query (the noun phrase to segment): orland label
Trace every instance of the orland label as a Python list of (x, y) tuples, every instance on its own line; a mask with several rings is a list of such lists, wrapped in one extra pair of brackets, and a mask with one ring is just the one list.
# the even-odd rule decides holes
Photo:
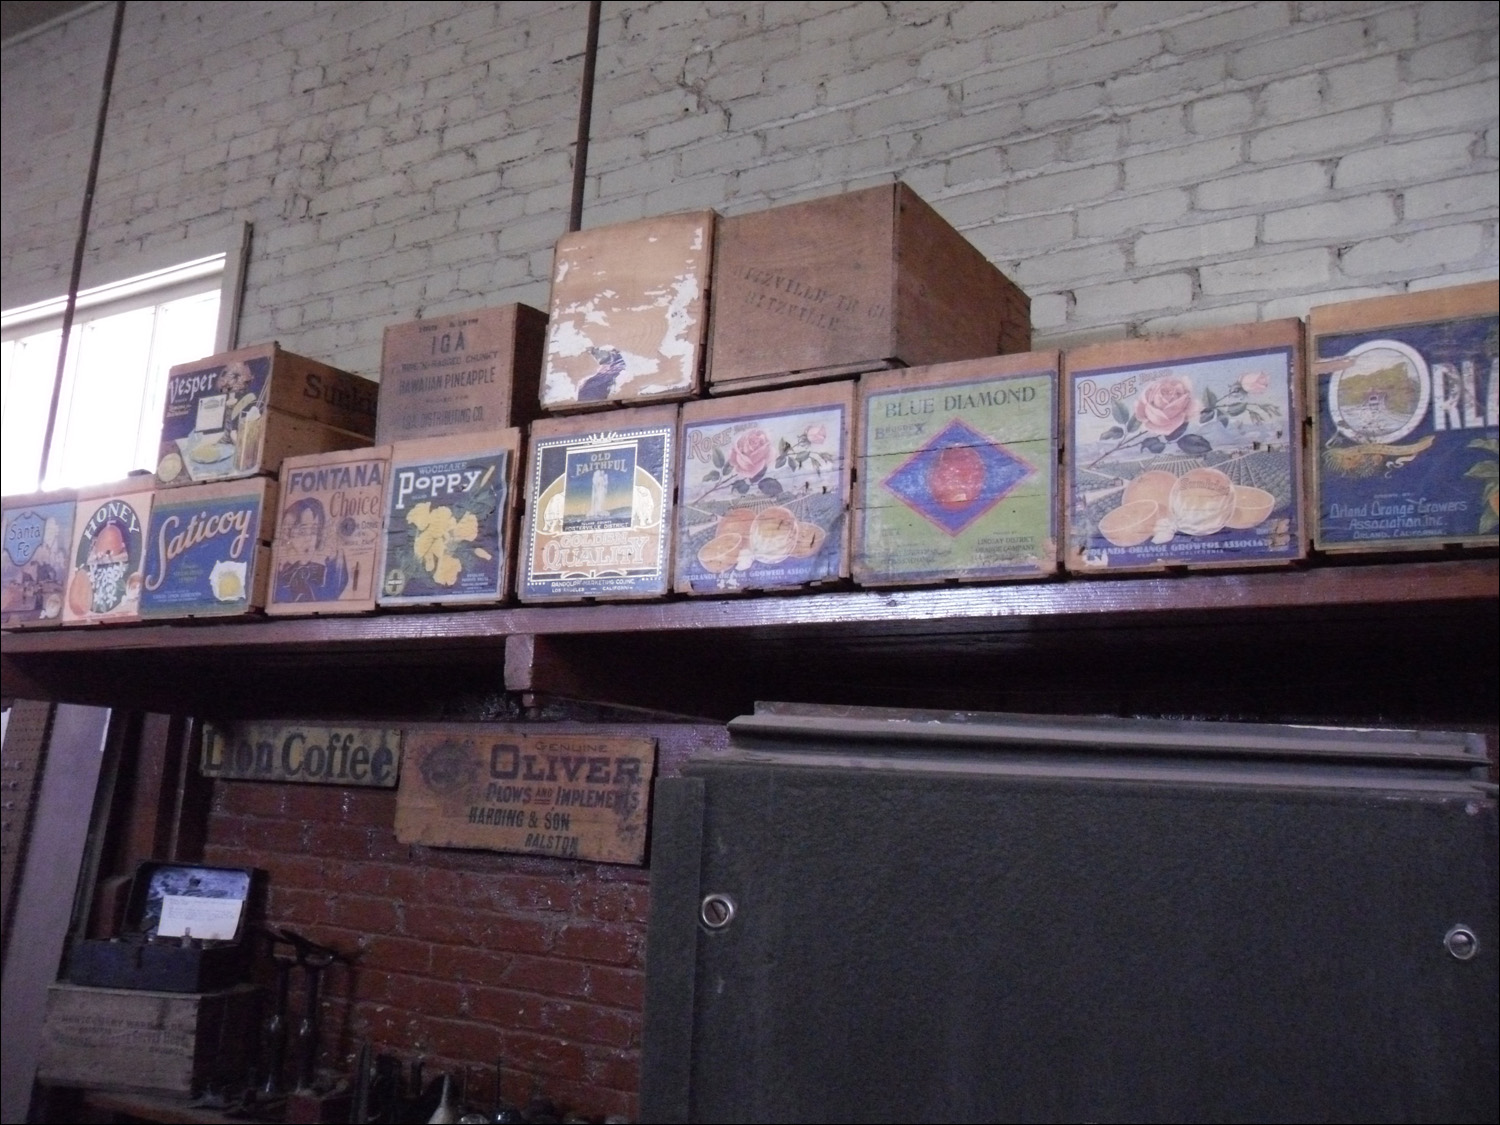
[(226, 724), (206, 723), (200, 767), (203, 775), (228, 779), (291, 782), (394, 789), (399, 779), (403, 733), (396, 729), (330, 726), (283, 722), (242, 722)]

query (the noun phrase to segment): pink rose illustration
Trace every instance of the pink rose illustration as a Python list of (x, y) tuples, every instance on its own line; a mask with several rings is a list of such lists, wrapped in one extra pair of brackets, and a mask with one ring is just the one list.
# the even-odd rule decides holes
[(809, 426), (805, 433), (805, 436), (810, 445), (817, 445), (821, 444), (827, 439), (827, 430), (824, 424), (818, 423)]
[(1270, 386), (1270, 376), (1264, 372), (1257, 371), (1247, 373), (1240, 378), (1239, 383), (1240, 388), (1248, 394), (1256, 394), (1265, 392)]
[(763, 471), (769, 462), (771, 451), (771, 440), (764, 430), (758, 428), (742, 433), (735, 441), (729, 452), (728, 459), (733, 468), (745, 477), (750, 478)]
[(1196, 414), (1198, 408), (1195, 400), (1191, 381), (1184, 376), (1168, 375), (1152, 380), (1144, 385), (1135, 405), (1135, 415), (1147, 431), (1163, 435), (1172, 433)]

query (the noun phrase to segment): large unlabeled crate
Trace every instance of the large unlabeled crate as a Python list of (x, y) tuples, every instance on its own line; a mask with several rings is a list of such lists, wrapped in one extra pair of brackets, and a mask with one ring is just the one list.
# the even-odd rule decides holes
[(1308, 317), (1310, 383), (1308, 396), (1313, 417), (1314, 446), (1309, 451), (1312, 532), (1314, 548), (1327, 553), (1496, 546), (1500, 504), (1500, 372), (1496, 333), (1500, 319), (1500, 284), (1493, 281), (1315, 307)]
[(277, 482), (264, 476), (160, 491), (154, 496), (142, 581), (141, 614), (142, 618), (231, 617), (259, 613), (265, 606), (268, 581), (270, 525), (276, 508)]
[(1029, 298), (907, 185), (894, 183), (720, 219), (716, 241), (713, 279), (714, 309), (707, 380), (712, 394), (832, 378), (890, 367), (926, 365), (1030, 350)]
[(519, 303), (421, 319), (389, 326), (384, 330), (377, 420), (375, 438), (377, 443), (484, 432), (522, 425), (539, 414), (538, 384), (547, 317), (543, 312)]
[(679, 593), (706, 594), (813, 587), (841, 581), (849, 576), (849, 512), (855, 421), (855, 385), (851, 379), (812, 386), (794, 387), (683, 404), (674, 587)]
[(63, 606), (63, 624), (72, 625), (139, 620), (146, 538), (154, 489), (150, 476), (142, 475), (113, 483), (79, 489), (69, 561), (71, 570)]
[(980, 359), (899, 371), (869, 373), (860, 378), (852, 575), (861, 585), (899, 585), (1037, 578), (1058, 570), (1058, 468), (1057, 409), (1059, 354), (1054, 351)]
[(54, 490), (48, 492), (5, 497), (0, 508), (0, 623), (6, 629), (61, 625), (69, 568), (68, 558), (76, 511), (76, 491)]
[(1306, 556), (1302, 476), (1301, 321), (1288, 319), (1161, 337), (1112, 342), (1070, 350), (1064, 355), (1065, 566), (1076, 573), (1105, 573), (1206, 567), (1283, 565)]
[(285, 457), (369, 445), (375, 431), (378, 383), (282, 349), (274, 341), (173, 366), (168, 377), (156, 476), (158, 486), (175, 487), (275, 473)]
[(545, 411), (560, 412), (678, 400), (695, 396), (701, 388), (704, 340), (709, 304), (708, 293), (716, 213), (705, 210), (649, 218), (568, 233), (556, 245), (540, 403)]

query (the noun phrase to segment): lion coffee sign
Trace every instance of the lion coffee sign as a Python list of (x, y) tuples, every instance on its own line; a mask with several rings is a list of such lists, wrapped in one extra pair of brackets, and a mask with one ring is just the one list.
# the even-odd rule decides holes
[(485, 849), (637, 865), (644, 863), (650, 789), (655, 763), (655, 740), (574, 733), (531, 734), (493, 727), (406, 732), (407, 767), (397, 793), (396, 836), (403, 843)]
[(200, 772), (207, 776), (227, 779), (309, 783), (394, 789), (399, 778), (403, 736), (397, 729), (318, 725), (282, 721), (274, 722), (205, 723)]

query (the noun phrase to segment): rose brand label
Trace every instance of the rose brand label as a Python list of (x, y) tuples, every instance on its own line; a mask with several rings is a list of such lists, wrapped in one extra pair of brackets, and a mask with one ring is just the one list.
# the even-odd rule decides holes
[(603, 596), (648, 596), (666, 593), (671, 460), (674, 435), (672, 426), (654, 426), (550, 438), (536, 437), (533, 444), (529, 530), (521, 597), (534, 599)]
[(392, 461), (387, 489), (386, 525), (379, 604), (388, 605), (496, 601), (504, 596), (505, 527), (511, 452), (505, 450), (429, 459), (402, 458), (399, 445)]
[(235, 615), (250, 609), (257, 576), (260, 527), (264, 497), (263, 491), (203, 497), (193, 490), (157, 494), (153, 507), (142, 583), (141, 612), (144, 617)]
[(1297, 419), (1293, 404), (1293, 350), (1291, 346), (1198, 356), (1110, 368), (1069, 369), (1071, 416), (1068, 563), (1070, 569), (1099, 570), (1274, 561), (1300, 557)]
[(1500, 497), (1500, 363), (1495, 314), (1316, 336), (1314, 340), (1317, 395), (1318, 546), (1329, 550), (1377, 546), (1437, 546), (1448, 542), (1495, 543)]

